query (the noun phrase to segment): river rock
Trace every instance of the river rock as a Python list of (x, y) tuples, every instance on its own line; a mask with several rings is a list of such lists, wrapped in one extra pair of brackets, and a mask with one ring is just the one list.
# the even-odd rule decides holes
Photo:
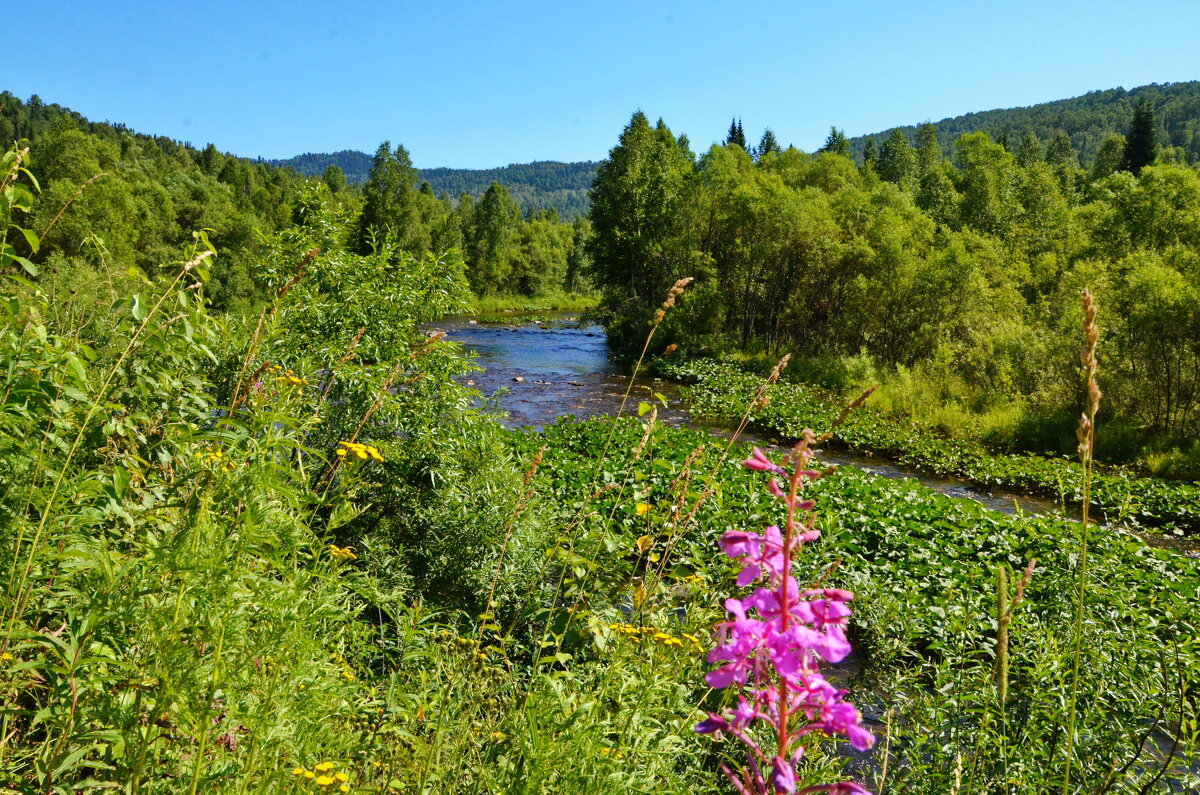
[(524, 378), (520, 376), (512, 377), (512, 381), (520, 383), (520, 382), (524, 382)]

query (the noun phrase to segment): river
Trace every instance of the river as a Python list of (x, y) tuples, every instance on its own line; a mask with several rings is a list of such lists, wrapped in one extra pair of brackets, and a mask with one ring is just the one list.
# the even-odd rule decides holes
[[(534, 320), (514, 316), (512, 323), (484, 323), (465, 318), (449, 318), (435, 325), (473, 354), (482, 369), (467, 380), (504, 411), (506, 426), (540, 429), (560, 416), (588, 417), (617, 414), (630, 383), (625, 368), (613, 362), (603, 328), (564, 313), (553, 313)], [(1006, 513), (1060, 513), (1056, 502), (1017, 493), (981, 490), (959, 479), (928, 474), (900, 466), (886, 459), (844, 449), (826, 448), (817, 458), (824, 463), (852, 466), (877, 475), (892, 478), (910, 478), (947, 496), (975, 500), (994, 510)], [(658, 379), (637, 378), (624, 410), (634, 412), (638, 402), (659, 394), (666, 402), (665, 408), (659, 405), (659, 420), (672, 425), (683, 425), (727, 437), (730, 431), (722, 426), (694, 422), (676, 384)], [(744, 433), (742, 439), (766, 447), (780, 446), (781, 440)]]

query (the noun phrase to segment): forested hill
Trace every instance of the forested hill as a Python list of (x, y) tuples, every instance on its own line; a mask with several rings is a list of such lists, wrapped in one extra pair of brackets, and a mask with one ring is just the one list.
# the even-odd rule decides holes
[[(502, 184), (525, 212), (555, 209), (562, 218), (569, 220), (586, 214), (589, 206), (587, 195), (595, 175), (597, 163), (590, 161), (567, 163), (552, 161), (537, 161), (532, 163), (516, 164), (490, 169), (467, 169), (439, 168), (419, 170), (420, 179), (429, 182), (436, 195), (446, 194), (456, 199), (465, 192), (478, 201), (494, 181)], [(268, 161), (273, 165), (295, 168), (302, 175), (320, 176), (331, 163), (341, 168), (349, 182), (362, 185), (367, 179), (372, 161), (371, 155), (356, 151), (345, 150), (331, 154), (303, 154), (289, 159)]]
[(349, 183), (360, 185), (366, 181), (372, 164), (371, 156), (363, 152), (352, 150), (343, 150), (331, 154), (323, 153), (306, 153), (287, 159), (266, 161), (275, 166), (294, 168), (300, 175), (321, 176), (330, 165), (336, 165), (341, 169)]
[(507, 188), (511, 197), (526, 211), (533, 210), (555, 209), (566, 220), (586, 214), (589, 208), (588, 196), (598, 163), (590, 161), (567, 163), (548, 161), (537, 161), (526, 164), (514, 164), (501, 168), (477, 170), (442, 168), (420, 170), (421, 178), (428, 181), (437, 195), (445, 192), (454, 197), (466, 192), (478, 200), (493, 182), (498, 182)]
[[(944, 119), (934, 123), (942, 149), (947, 154), (952, 154), (953, 143), (964, 133), (981, 131), (1016, 151), (1029, 133), (1034, 133), (1044, 147), (1060, 130), (1067, 133), (1083, 167), (1090, 167), (1105, 138), (1115, 133), (1123, 134), (1129, 129), (1136, 105), (1143, 99), (1150, 100), (1158, 126), (1158, 139), (1167, 158), (1189, 163), (1200, 162), (1200, 81), (1152, 84), (1128, 90), (1120, 88), (1090, 92), (1082, 96), (1019, 108), (989, 110)], [(870, 139), (880, 148), (893, 130), (899, 130), (911, 140), (916, 140), (917, 126), (903, 126), (873, 134), (849, 139), (851, 155), (860, 163)]]

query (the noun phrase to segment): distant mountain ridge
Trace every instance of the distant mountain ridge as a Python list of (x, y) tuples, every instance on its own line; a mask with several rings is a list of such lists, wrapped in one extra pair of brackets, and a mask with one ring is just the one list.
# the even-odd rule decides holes
[[(1134, 109), (1141, 99), (1147, 98), (1153, 107), (1158, 126), (1158, 141), (1161, 146), (1177, 148), (1176, 156), (1186, 163), (1200, 163), (1200, 81), (1144, 85), (1128, 90), (1121, 88), (1095, 91), (1076, 97), (1023, 107), (975, 112), (933, 122), (943, 151), (952, 155), (954, 141), (965, 133), (981, 131), (1002, 142), (1006, 139), (1010, 147), (1017, 148), (1022, 136), (1032, 130), (1045, 145), (1060, 129), (1067, 133), (1082, 165), (1089, 166), (1103, 141), (1111, 133), (1126, 133), (1132, 120)], [(915, 144), (917, 125), (907, 125), (849, 139), (851, 156), (861, 163), (867, 141), (873, 138), (879, 147), (893, 130), (900, 129)]]
[[(489, 169), (463, 169), (445, 168), (419, 169), (421, 179), (428, 182), (436, 195), (446, 194), (455, 199), (466, 192), (477, 200), (494, 181), (504, 185), (524, 211), (554, 210), (566, 220), (587, 214), (589, 207), (588, 195), (598, 163), (591, 161), (567, 163), (552, 161), (536, 161)], [(321, 176), (329, 165), (337, 165), (351, 183), (360, 184), (367, 180), (373, 157), (360, 151), (344, 150), (330, 154), (307, 153), (288, 159), (267, 161), (272, 165), (293, 168), (302, 175)]]

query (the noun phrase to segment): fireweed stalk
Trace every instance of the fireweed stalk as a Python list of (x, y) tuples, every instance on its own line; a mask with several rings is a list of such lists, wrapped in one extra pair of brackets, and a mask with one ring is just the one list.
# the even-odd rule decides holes
[[(813, 500), (800, 498), (805, 486), (823, 475), (810, 467), (815, 439), (811, 430), (805, 430), (800, 441), (779, 466), (756, 447), (744, 464), (747, 468), (783, 477), (786, 489), (772, 476), (767, 489), (786, 504), (785, 527), (768, 526), (762, 534), (740, 531), (728, 531), (719, 541), (726, 556), (742, 559), (743, 567), (737, 577), (738, 587), (747, 586), (765, 576), (770, 587), (760, 587), (744, 599), (729, 598), (724, 602), (731, 619), (717, 625), (708, 661), (723, 663), (705, 676), (711, 687), (749, 686), (749, 694), (739, 695), (737, 706), (722, 714), (713, 713), (694, 728), (698, 733), (731, 734), (748, 747), (747, 766), (737, 774), (722, 764), (722, 770), (740, 794), (796, 793), (795, 765), (804, 752), (803, 738), (812, 732), (843, 735), (859, 750), (870, 749), (875, 737), (861, 726), (861, 714), (819, 673), (819, 662), (839, 663), (852, 650), (844, 632), (853, 593), (839, 589), (800, 589), (791, 574), (793, 556), (800, 544), (817, 539)], [(806, 787), (799, 794), (822, 793), (837, 795), (870, 795), (866, 789), (852, 782)], [(756, 720), (772, 726), (775, 748), (763, 748), (749, 734), (748, 727)]]

